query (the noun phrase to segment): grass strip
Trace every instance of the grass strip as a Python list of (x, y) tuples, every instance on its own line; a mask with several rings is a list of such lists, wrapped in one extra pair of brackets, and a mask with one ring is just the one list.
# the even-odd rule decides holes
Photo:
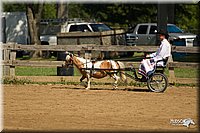
[[(1, 81), (2, 84), (6, 84), (19, 85), (31, 84), (48, 85), (48, 84), (55, 85), (61, 84), (64, 85), (79, 85), (82, 83), (78, 82), (66, 81), (61, 79), (59, 82), (34, 82), (30, 80), (26, 79), (9, 78), (3, 78)], [(131, 82), (126, 84), (121, 82), (117, 85), (122, 86), (127, 86), (144, 87), (148, 85), (146, 83), (138, 82), (131, 81)], [(168, 85), (179, 87), (180, 86), (196, 87), (199, 87), (199, 82), (198, 84), (192, 83), (189, 84), (185, 83), (181, 84), (183, 83), (172, 83)], [(103, 83), (95, 82), (91, 82), (91, 85), (113, 85), (113, 83)]]
[[(57, 74), (57, 68), (50, 68), (34, 67), (35, 68), (31, 67), (16, 67), (16, 76), (56, 76)], [(175, 71), (175, 76), (178, 78), (198, 78), (199, 76), (200, 70), (195, 68), (175, 68), (174, 73)], [(74, 71), (74, 76), (81, 76), (81, 75), (78, 69), (75, 66)], [(169, 72), (168, 69), (165, 69), (165, 73), (168, 77), (169, 76)], [(128, 70), (127, 73), (129, 73)]]

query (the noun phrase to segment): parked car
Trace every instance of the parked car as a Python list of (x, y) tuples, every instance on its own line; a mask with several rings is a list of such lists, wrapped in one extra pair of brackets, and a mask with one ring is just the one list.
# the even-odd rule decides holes
[[(136, 25), (132, 32), (128, 32), (126, 35), (126, 41), (127, 45), (156, 45), (156, 41), (157, 25), (156, 23), (141, 23)], [(169, 36), (169, 40), (171, 44), (178, 46), (185, 46), (190, 47), (194, 46), (194, 42), (195, 42), (196, 35), (191, 33), (186, 33), (178, 27), (176, 25), (172, 24), (167, 24), (167, 29)]]

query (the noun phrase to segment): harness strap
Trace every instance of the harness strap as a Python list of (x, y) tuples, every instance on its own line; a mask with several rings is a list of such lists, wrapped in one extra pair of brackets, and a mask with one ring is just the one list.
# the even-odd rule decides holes
[[(119, 70), (114, 70), (111, 72), (106, 72), (107, 74), (111, 76), (111, 74), (115, 74), (119, 73), (120, 69), (120, 66), (118, 62), (116, 61), (114, 61), (115, 63), (119, 65)], [(113, 69), (113, 65), (111, 61), (110, 60), (111, 65), (111, 69)]]
[(105, 73), (109, 75), (114, 74), (116, 74), (120, 71), (108, 72), (104, 71)]
[(90, 78), (94, 73), (94, 63), (92, 61), (92, 69), (90, 69)]

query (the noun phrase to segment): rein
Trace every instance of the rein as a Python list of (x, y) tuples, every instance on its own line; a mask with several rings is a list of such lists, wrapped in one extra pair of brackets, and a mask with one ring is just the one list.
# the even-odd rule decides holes
[[(78, 55), (74, 55), (70, 57), (70, 64), (72, 65), (74, 60), (73, 58), (73, 56), (75, 56), (76, 58), (79, 57), (79, 58), (83, 58), (84, 59), (83, 57), (79, 57)], [(93, 64), (92, 61), (85, 59), (86, 60), (86, 62), (82, 62), (80, 61), (81, 64), (80, 65), (85, 65), (86, 64), (86, 68), (89, 68), (87, 67), (87, 63), (90, 63), (91, 62)], [(89, 61), (89, 62), (88, 62)]]

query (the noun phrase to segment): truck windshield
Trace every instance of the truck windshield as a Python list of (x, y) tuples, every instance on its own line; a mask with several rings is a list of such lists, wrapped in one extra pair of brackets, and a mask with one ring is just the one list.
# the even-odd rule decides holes
[(40, 34), (43, 35), (55, 35), (61, 31), (61, 26), (59, 25), (40, 25)]
[(90, 24), (90, 25), (94, 32), (106, 31), (111, 30), (113, 30), (111, 28), (104, 24)]
[(167, 27), (168, 33), (183, 33), (183, 31), (181, 29), (174, 25), (168, 25)]

